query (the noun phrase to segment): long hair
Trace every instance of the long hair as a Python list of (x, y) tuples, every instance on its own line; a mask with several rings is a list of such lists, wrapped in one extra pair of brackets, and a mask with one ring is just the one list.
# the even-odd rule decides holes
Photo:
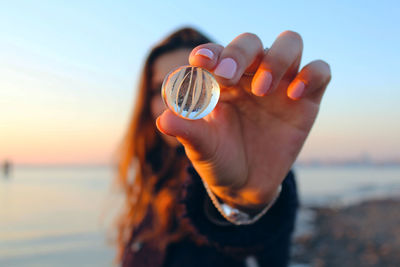
[(125, 199), (123, 211), (117, 222), (117, 242), (118, 248), (117, 261), (121, 260), (125, 248), (131, 237), (132, 233), (140, 224), (150, 208), (154, 216), (154, 222), (151, 230), (140, 234), (140, 241), (150, 240), (155, 237), (163, 237), (160, 247), (164, 248), (167, 244), (184, 236), (186, 231), (180, 227), (174, 227), (174, 211), (177, 204), (177, 195), (184, 172), (184, 168), (187, 158), (183, 153), (178, 153), (176, 148), (172, 148), (165, 143), (156, 128), (150, 107), (151, 95), (150, 89), (153, 72), (153, 65), (157, 58), (166, 53), (183, 48), (193, 48), (201, 44), (211, 42), (208, 38), (196, 30), (189, 28), (183, 28), (173, 33), (151, 49), (145, 62), (139, 83), (137, 101), (126, 133), (118, 150), (117, 166), (118, 170), (116, 180), (118, 185), (122, 188), (125, 195)]

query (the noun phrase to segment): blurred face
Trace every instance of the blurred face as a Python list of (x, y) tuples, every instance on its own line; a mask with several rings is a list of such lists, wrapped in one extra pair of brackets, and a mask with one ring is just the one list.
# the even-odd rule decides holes
[[(163, 112), (166, 108), (163, 102), (161, 95), (161, 89), (162, 83), (166, 75), (172, 70), (180, 66), (188, 65), (188, 59), (191, 49), (179, 49), (162, 55), (154, 62), (153, 69), (153, 75), (150, 88), (152, 97), (151, 102), (151, 110), (153, 117), (154, 122)], [(173, 137), (167, 136), (162, 134), (162, 138), (171, 146), (176, 146), (180, 143)]]

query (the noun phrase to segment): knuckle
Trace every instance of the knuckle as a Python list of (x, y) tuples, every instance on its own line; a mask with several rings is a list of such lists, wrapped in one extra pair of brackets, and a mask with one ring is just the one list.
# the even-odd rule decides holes
[(230, 45), (229, 50), (230, 50), (230, 54), (237, 60), (239, 64), (243, 64), (247, 61), (246, 60), (248, 53), (245, 48), (239, 45), (238, 45), (232, 44), (234, 45)]
[(243, 33), (238, 36), (239, 38), (243, 38), (252, 40), (261, 42), (260, 38), (255, 34), (247, 32)]
[(292, 62), (292, 58), (287, 55), (282, 55), (274, 58), (274, 67), (278, 69), (279, 70), (283, 71), (287, 69), (291, 64)]
[(260, 38), (255, 34), (247, 32), (241, 34), (236, 38), (239, 39), (240, 39), (246, 42), (247, 46), (249, 44), (254, 48), (258, 50), (262, 50), (263, 48), (262, 42)]
[(322, 60), (316, 60), (315, 62), (314, 60), (315, 72), (317, 77), (316, 78), (326, 82), (329, 82), (331, 78), (331, 70), (330, 65), (326, 62)]
[(300, 34), (294, 31), (288, 30), (287, 30), (283, 32), (282, 31), (281, 36), (283, 36), (287, 37), (293, 40), (301, 45), (303, 45), (303, 40)]

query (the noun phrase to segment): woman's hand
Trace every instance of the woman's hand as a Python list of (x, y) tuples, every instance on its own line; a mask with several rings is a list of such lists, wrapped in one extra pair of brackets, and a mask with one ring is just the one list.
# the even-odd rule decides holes
[(303, 46), (300, 34), (287, 31), (279, 35), (269, 50), (265, 51), (261, 41), (256, 35), (247, 33), (241, 34), (225, 47), (211, 43), (198, 46), (190, 54), (189, 61), (191, 65), (203, 67), (213, 73), (221, 87), (221, 98), (215, 109), (203, 119), (192, 121), (183, 119), (166, 110), (157, 120), (158, 129), (168, 135), (175, 136), (184, 146), (188, 157), (199, 174), (208, 184), (213, 192), (225, 202), (233, 206), (249, 211), (256, 211), (263, 208), (273, 197), (298, 155), (311, 129), (317, 115), (322, 96), (331, 78), (329, 65), (321, 60), (314, 61), (299, 70)]

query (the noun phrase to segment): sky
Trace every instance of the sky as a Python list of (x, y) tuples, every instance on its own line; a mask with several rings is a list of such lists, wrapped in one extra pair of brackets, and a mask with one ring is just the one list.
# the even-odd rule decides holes
[(315, 59), (323, 59), (331, 65), (332, 79), (321, 104), (317, 120), (299, 156), (299, 161), (320, 160), (343, 160), (367, 157), (377, 161), (400, 159), (400, 84), (398, 72), (400, 33), (400, 4), (395, 1), (298, 1), (238, 1), (17, 1), (0, 2), (0, 161), (7, 158), (18, 164), (105, 164), (110, 162), (125, 131), (135, 102), (135, 89), (143, 62), (149, 49), (166, 35), (181, 26), (193, 26), (204, 32), (219, 44), (226, 45), (238, 35), (244, 32), (252, 32), (260, 37), (266, 47), (270, 46), (276, 37), (285, 30), (292, 30), (302, 34), (304, 45), (302, 66)]

